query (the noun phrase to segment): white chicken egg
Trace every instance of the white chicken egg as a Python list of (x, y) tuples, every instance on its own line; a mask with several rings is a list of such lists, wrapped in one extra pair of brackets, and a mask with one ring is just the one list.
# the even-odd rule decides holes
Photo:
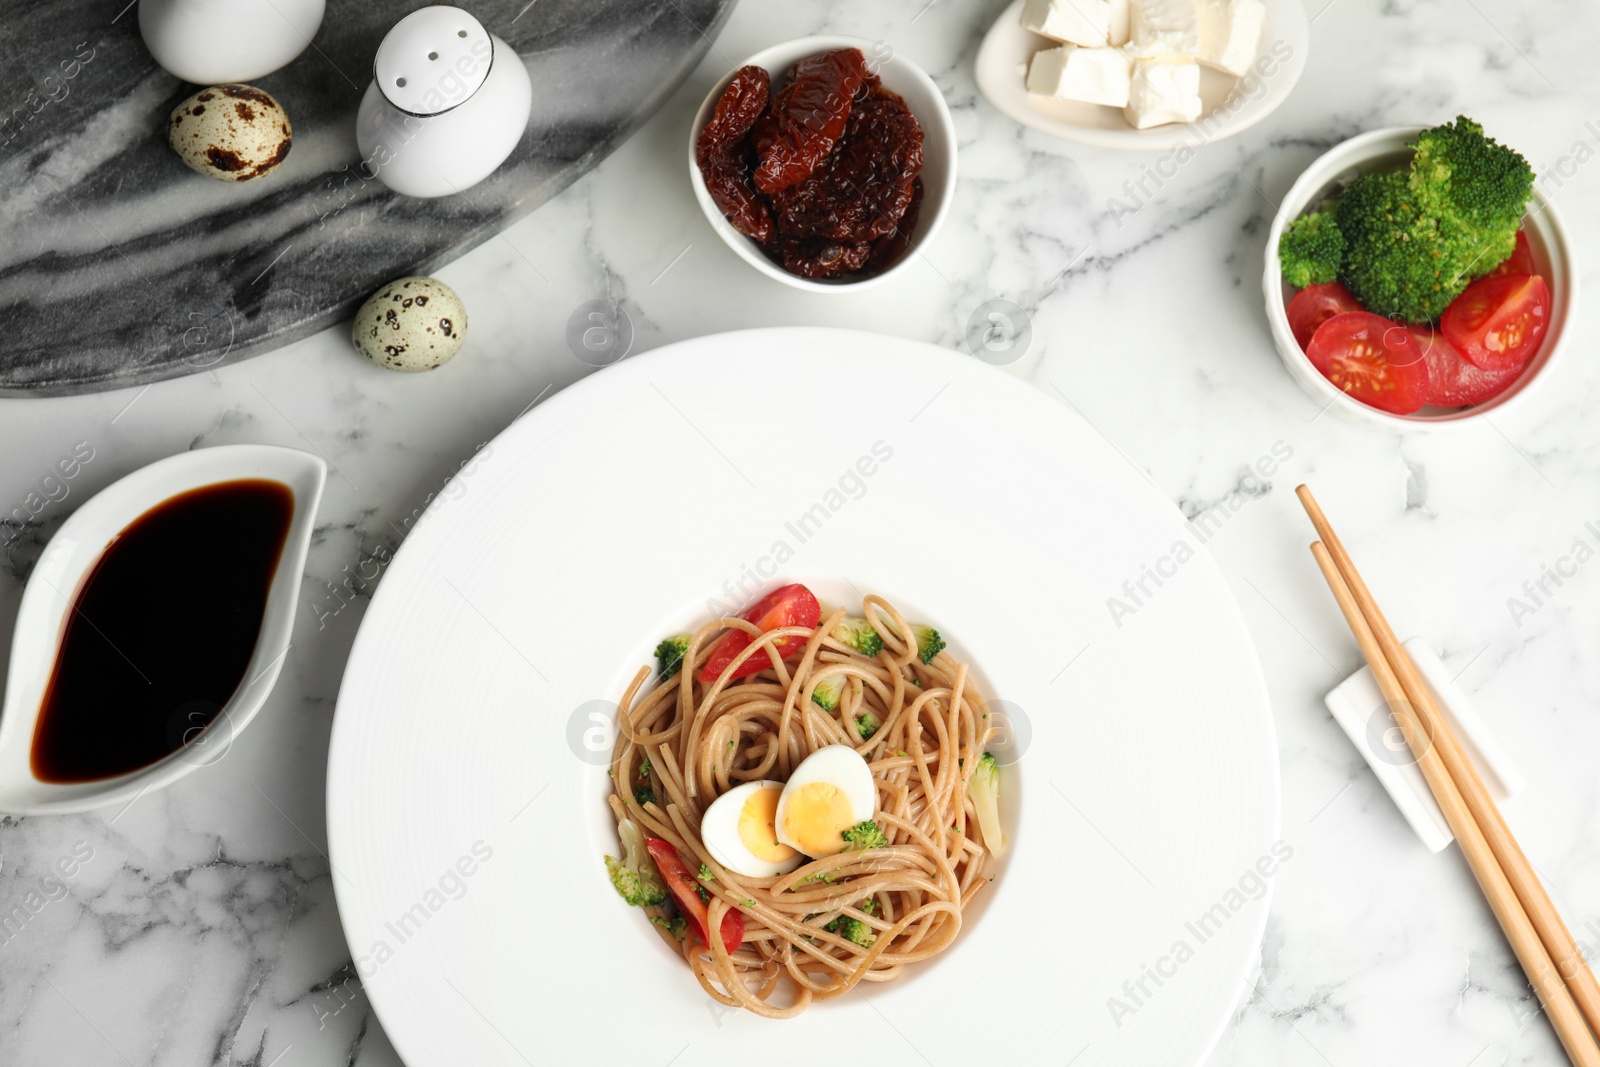
[(782, 791), (776, 808), (776, 836), (778, 841), (814, 858), (830, 856), (839, 853), (845, 844), (844, 831), (859, 823), (873, 819), (876, 806), (876, 786), (869, 767), (864, 758), (849, 745), (835, 744), (816, 750), (796, 767)]
[(778, 841), (775, 832), (775, 818), (783, 783), (772, 781), (754, 781), (737, 786), (716, 799), (702, 816), (701, 837), (707, 849), (720, 865), (736, 873), (752, 877), (769, 877), (787, 873), (800, 865), (805, 859), (796, 850)]

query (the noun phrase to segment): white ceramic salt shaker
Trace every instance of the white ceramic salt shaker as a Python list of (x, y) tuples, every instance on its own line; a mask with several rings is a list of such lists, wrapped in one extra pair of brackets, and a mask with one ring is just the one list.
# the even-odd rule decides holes
[(489, 33), (474, 16), (458, 8), (440, 5), (422, 8), (400, 20), (381, 42), (374, 61), (374, 80), (363, 97), (357, 116), (357, 139), (366, 170), (396, 192), (417, 197), (436, 197), (462, 191), (487, 177), (509, 156), (525, 132), (532, 102), (531, 83), (520, 56), (503, 40)]
[(326, 0), (140, 0), (138, 17), (141, 35), (157, 63), (178, 79), (205, 86), (251, 82), (288, 64), (308, 46), (322, 23)]

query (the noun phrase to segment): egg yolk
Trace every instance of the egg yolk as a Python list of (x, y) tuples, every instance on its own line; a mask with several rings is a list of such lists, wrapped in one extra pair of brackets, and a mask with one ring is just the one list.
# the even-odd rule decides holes
[(773, 863), (783, 863), (798, 855), (794, 849), (778, 842), (775, 830), (777, 806), (781, 795), (781, 787), (768, 787), (754, 792), (746, 799), (740, 810), (737, 827), (739, 838), (749, 852), (760, 860)]
[(844, 844), (843, 833), (853, 825), (852, 806), (845, 792), (831, 782), (815, 781), (804, 784), (792, 792), (785, 807), (784, 832), (788, 839), (798, 845), (800, 851), (811, 857), (831, 856), (841, 851)]

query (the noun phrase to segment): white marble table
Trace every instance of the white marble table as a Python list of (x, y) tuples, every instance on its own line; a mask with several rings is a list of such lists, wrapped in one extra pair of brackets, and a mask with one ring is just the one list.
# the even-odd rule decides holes
[[(994, 297), (1031, 309), (1032, 349), (1007, 369), (1078, 409), (1192, 516), (1224, 501), (1228, 517), (1209, 542), (1251, 625), (1274, 700), (1283, 773), (1283, 835), (1295, 852), (1278, 876), (1258, 981), (1208, 1061), (1214, 1065), (1490, 1065), (1565, 1062), (1457, 852), (1423, 849), (1320, 703), (1358, 656), (1304, 549), (1311, 536), (1289, 490), (1312, 481), (1400, 630), (1430, 637), (1529, 777), (1506, 814), (1582, 942), (1600, 949), (1600, 566), (1582, 566), (1530, 615), (1508, 604), (1578, 542), (1600, 543), (1600, 423), (1585, 415), (1600, 391), (1600, 320), (1583, 317), (1544, 405), (1454, 436), (1400, 439), (1324, 416), (1279, 367), (1263, 322), (1257, 277), (1273, 202), (1322, 148), (1364, 128), (1472, 115), (1520, 147), (1541, 171), (1600, 151), (1600, 75), (1591, 56), (1600, 14), (1580, 0), (1521, 6), (1489, 0), (1371, 6), (1360, 0), (1313, 1), (1313, 50), (1305, 80), (1281, 112), (1238, 138), (1206, 145), (1129, 216), (1109, 204), (1155, 160), (1081, 149), (1017, 127), (975, 96), (970, 63), (998, 0), (789, 5), (746, 0), (701, 68), (653, 121), (611, 159), (538, 212), (441, 272), (471, 310), (469, 347), (458, 361), (428, 376), (396, 376), (360, 361), (341, 327), (240, 365), (139, 391), (0, 404), (0, 511), (40, 502), (37, 524), (0, 534), (0, 643), (8, 642), (22, 583), (42, 544), (78, 502), (124, 473), (181, 449), (248, 440), (314, 449), (332, 464), (291, 657), (267, 710), (220, 763), (120, 811), (0, 822), (0, 919), (35, 891), (44, 905), (0, 935), (0, 1061), (8, 1065), (397, 1064), (353, 973), (335, 910), (323, 829), (324, 760), (340, 673), (369, 595), (404, 527), (460, 462), (528, 406), (593, 370), (567, 347), (568, 316), (594, 298), (621, 300), (636, 328), (635, 351), (708, 332), (755, 325), (821, 323), (891, 332), (959, 347), (971, 310)], [(884, 39), (931, 71), (950, 100), (961, 140), (960, 183), (948, 226), (904, 279), (857, 296), (811, 297), (759, 277), (718, 241), (694, 205), (684, 171), (684, 128), (709, 83), (745, 55), (778, 40), (824, 30)], [(1600, 164), (1571, 162), (1555, 196), (1588, 266), (1600, 256)], [(76, 449), (94, 454), (70, 483), (48, 482), (47, 472)], [(1273, 448), (1292, 453), (1266, 485), (1248, 471)], [(45, 882), (57, 859), (78, 852), (72, 878)]]

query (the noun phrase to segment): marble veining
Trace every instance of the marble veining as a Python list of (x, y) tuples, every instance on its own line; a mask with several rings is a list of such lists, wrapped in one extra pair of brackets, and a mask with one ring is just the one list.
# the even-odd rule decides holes
[[(611, 156), (539, 209), (438, 271), (468, 305), (473, 331), (460, 357), (431, 375), (399, 376), (366, 364), (337, 326), (236, 366), (232, 360), (182, 379), (67, 398), (0, 401), (0, 658), (9, 642), (22, 583), (46, 540), (80, 501), (131, 469), (183, 449), (250, 440), (318, 450), (332, 463), (289, 659), (271, 702), (220, 762), (128, 807), (66, 818), (0, 819), (0, 925), (21, 906), (27, 918), (0, 934), (0, 1064), (390, 1067), (400, 1062), (362, 990), (340, 932), (323, 825), (324, 760), (339, 677), (363, 611), (418, 513), (485, 441), (523, 412), (596, 368), (567, 345), (568, 319), (593, 300), (615, 301), (632, 324), (632, 352), (717, 330), (776, 324), (840, 324), (962, 347), (973, 310), (996, 298), (1028, 309), (1033, 341), (1005, 370), (1086, 417), (1192, 519), (1229, 510), (1204, 545), (1223, 570), (1251, 628), (1273, 700), (1283, 777), (1283, 836), (1295, 855), (1278, 874), (1260, 964), (1206, 1067), (1498, 1067), (1564, 1060), (1456, 849), (1435, 856), (1420, 845), (1320, 701), (1359, 659), (1305, 549), (1311, 534), (1291, 490), (1310, 481), (1402, 635), (1426, 635), (1529, 778), (1505, 814), (1582, 945), (1600, 953), (1600, 653), (1600, 565), (1586, 565), (1524, 616), (1507, 604), (1600, 520), (1599, 318), (1580, 312), (1565, 362), (1540, 404), (1453, 435), (1404, 438), (1343, 422), (1306, 397), (1281, 368), (1266, 330), (1257, 283), (1267, 225), (1292, 180), (1326, 147), (1360, 130), (1471, 114), (1546, 170), (1570, 172), (1552, 194), (1576, 241), (1584, 286), (1600, 283), (1600, 162), (1600, 138), (1600, 72), (1590, 55), (1600, 15), (1579, 0), (1520, 6), (1505, 0), (1308, 0), (1313, 46), (1304, 80), (1282, 110), (1239, 136), (1205, 145), (1130, 215), (1112, 204), (1155, 158), (1084, 149), (1015, 126), (977, 96), (970, 71), (978, 41), (1004, 0), (744, 3), (663, 108)], [(862, 294), (799, 295), (753, 272), (718, 241), (695, 206), (685, 171), (685, 131), (705, 91), (743, 57), (782, 39), (833, 31), (886, 41), (930, 71), (951, 104), (960, 145), (959, 182), (946, 227), (902, 279)], [(72, 259), (84, 236), (70, 218), (34, 223), (12, 211), (0, 225), (0, 254), (44, 265)], [(51, 480), (53, 466), (82, 442), (95, 456), (73, 480)], [(43, 880), (80, 842), (94, 854), (56, 888)], [(139, 216), (108, 209), (94, 218), (109, 233), (137, 233)], [(369, 234), (372, 249), (407, 240), (410, 223), (396, 219), (393, 238)], [(1249, 476), (1260, 458), (1285, 453), (1271, 477)], [(54, 280), (67, 292), (89, 279), (68, 269)], [(18, 195), (13, 171), (0, 184), (0, 204)]]
[(471, 6), (481, 20), (521, 55), (532, 80), (534, 104), (527, 130), (509, 159), (491, 177), (457, 195), (424, 201), (391, 193), (364, 167), (355, 143), (355, 112), (382, 35), (416, 2), (333, 4), (311, 46), (288, 66), (257, 81), (289, 111), (295, 146), (273, 174), (234, 186), (188, 172), (165, 142), (166, 116), (193, 89), (154, 65), (138, 34), (136, 11), (110, 17), (103, 6), (79, 0), (51, 0), (10, 16), (15, 60), (0, 67), (0, 299), (0, 394), (47, 395), (140, 384), (232, 363), (311, 334), (349, 316), (360, 301), (391, 278), (436, 269), (550, 198), (607, 154), (660, 105), (704, 53), (733, 0), (488, 0)]

